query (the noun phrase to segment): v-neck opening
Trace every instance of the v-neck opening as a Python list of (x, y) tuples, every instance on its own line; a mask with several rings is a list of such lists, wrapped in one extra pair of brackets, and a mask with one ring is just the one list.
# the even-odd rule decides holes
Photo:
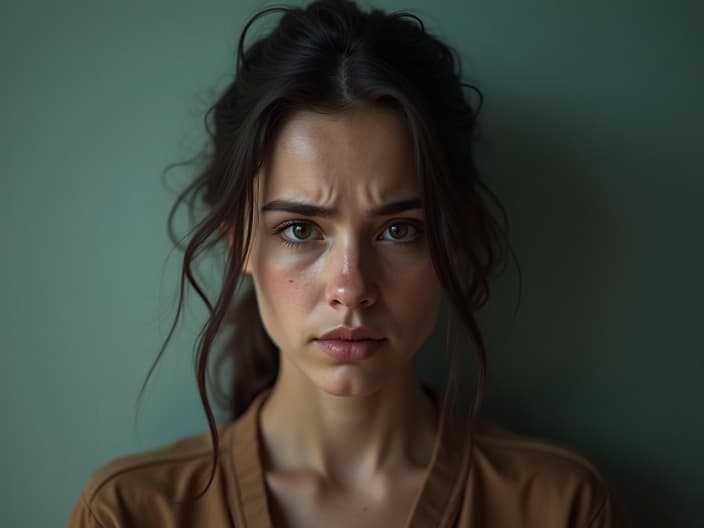
[[(434, 401), (438, 410), (438, 424), (427, 474), (404, 528), (450, 528), (458, 516), (461, 499), (461, 492), (467, 479), (470, 461), (470, 445), (466, 421), (455, 414), (452, 409), (446, 406), (433, 388), (423, 385), (425, 389)], [(269, 495), (267, 491), (264, 471), (260, 424), (261, 409), (271, 390), (267, 389), (256, 396), (249, 407), (233, 426), (228, 448), (232, 464), (226, 464), (226, 470), (233, 492), (229, 495), (230, 507), (235, 517), (235, 525), (241, 525), (247, 528), (273, 528)]]

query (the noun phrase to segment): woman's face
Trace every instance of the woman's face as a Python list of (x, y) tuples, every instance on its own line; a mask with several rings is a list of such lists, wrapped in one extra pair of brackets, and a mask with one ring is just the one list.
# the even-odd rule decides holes
[[(269, 159), (257, 176), (254, 236), (245, 271), (252, 275), (262, 321), (274, 343), (280, 348), (282, 362), (289, 362), (311, 382), (330, 394), (359, 395), (373, 393), (398, 375), (408, 375), (411, 358), (432, 331), (437, 319), (441, 290), (428, 251), (424, 231), (424, 217), (411, 146), (401, 119), (391, 110), (367, 107), (329, 115), (300, 111), (282, 127)], [(364, 327), (371, 332), (324, 339), (326, 333), (342, 327), (351, 329)]]

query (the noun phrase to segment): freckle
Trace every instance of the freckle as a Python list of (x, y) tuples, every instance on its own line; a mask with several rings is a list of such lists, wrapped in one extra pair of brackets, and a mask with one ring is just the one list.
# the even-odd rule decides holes
[(290, 279), (288, 280), (289, 284), (293, 284), (294, 282), (294, 280)]

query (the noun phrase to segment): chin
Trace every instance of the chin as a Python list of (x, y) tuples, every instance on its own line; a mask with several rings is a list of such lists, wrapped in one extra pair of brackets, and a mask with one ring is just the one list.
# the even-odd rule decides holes
[(346, 397), (366, 396), (378, 391), (381, 385), (380, 381), (363, 368), (357, 365), (339, 365), (329, 368), (328, 372), (323, 373), (312, 380), (320, 389), (327, 393), (335, 396)]

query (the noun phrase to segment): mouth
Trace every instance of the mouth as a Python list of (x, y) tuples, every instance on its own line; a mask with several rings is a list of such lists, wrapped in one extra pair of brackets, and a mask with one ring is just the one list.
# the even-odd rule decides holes
[(316, 339), (315, 343), (322, 348), (328, 356), (337, 361), (359, 361), (368, 359), (375, 355), (387, 339), (337, 339)]
[(386, 340), (386, 338), (378, 332), (368, 327), (363, 326), (355, 327), (348, 327), (340, 326), (319, 336), (314, 341), (328, 356), (336, 361), (359, 361), (371, 358), (383, 345)]
[(317, 339), (322, 340), (353, 341), (383, 340), (384, 336), (372, 329), (365, 326), (353, 327), (348, 327), (340, 326), (324, 334)]

